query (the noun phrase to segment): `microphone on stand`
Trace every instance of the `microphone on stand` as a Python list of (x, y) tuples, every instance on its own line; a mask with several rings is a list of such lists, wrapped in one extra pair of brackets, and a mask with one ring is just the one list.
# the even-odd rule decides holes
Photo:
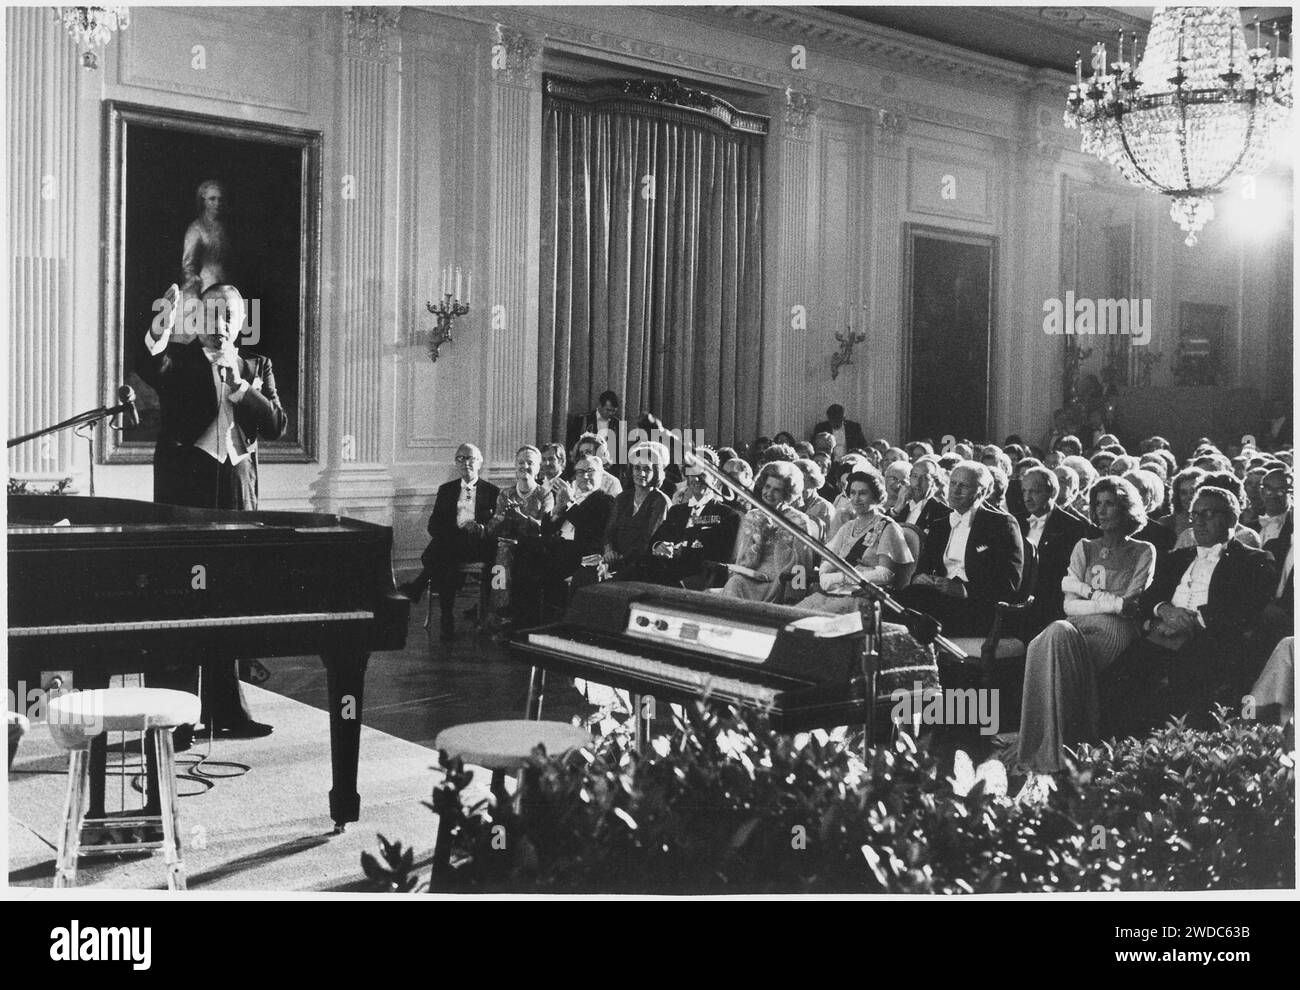
[(132, 387), (123, 384), (118, 390), (119, 407), (122, 417), (122, 428), (134, 428), (139, 426), (140, 422), (137, 409), (135, 403), (136, 395)]

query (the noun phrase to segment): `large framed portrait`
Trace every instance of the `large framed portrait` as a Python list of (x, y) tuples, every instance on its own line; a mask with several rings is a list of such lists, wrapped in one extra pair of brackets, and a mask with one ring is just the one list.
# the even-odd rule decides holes
[(321, 132), (233, 120), (109, 101), (105, 118), (107, 161), (104, 206), (104, 394), (113, 394), (120, 383), (135, 388), (140, 425), (120, 432), (103, 430), (103, 463), (150, 462), (159, 427), (158, 397), (138, 374), (150, 325), (164, 315), (164, 298), (170, 285), (180, 286), (175, 342), (181, 343), (202, 324), (202, 290), (219, 282), (233, 284), (247, 301), (247, 321), (238, 346), (270, 358), (289, 426), (283, 439), (261, 444), (262, 461), (305, 462), (316, 457), (320, 276)]
[(990, 366), (995, 308), (996, 238), (905, 223), (904, 230), (906, 253), (905, 307), (907, 331), (908, 387), (905, 397), (908, 437), (930, 437), (936, 443), (945, 435), (977, 437), (988, 436), (991, 403)]

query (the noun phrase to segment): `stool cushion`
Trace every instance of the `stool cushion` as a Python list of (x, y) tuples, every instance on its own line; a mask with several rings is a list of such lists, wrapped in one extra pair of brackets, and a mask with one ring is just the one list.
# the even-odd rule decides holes
[(548, 755), (558, 755), (591, 742), (589, 731), (565, 723), (519, 719), (469, 723), (451, 727), (439, 733), (435, 741), (435, 748), (446, 751), (450, 758), (460, 757), (465, 763), (478, 765), (490, 770), (514, 771), (527, 762), (534, 748), (541, 744)]
[(47, 707), (48, 721), (54, 741), (66, 749), (84, 748), (94, 737), (106, 731), (134, 732), (197, 723), (201, 713), (201, 701), (196, 695), (178, 690), (154, 688), (113, 688), (71, 692), (52, 699)]

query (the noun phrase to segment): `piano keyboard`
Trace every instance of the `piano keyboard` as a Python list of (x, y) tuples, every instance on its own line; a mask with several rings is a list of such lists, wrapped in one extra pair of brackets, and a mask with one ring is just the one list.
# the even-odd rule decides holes
[[(703, 695), (769, 709), (775, 706), (779, 692), (772, 688), (730, 677), (713, 674), (653, 658), (599, 646), (545, 633), (533, 633), (528, 636), (528, 644), (594, 662), (615, 671), (639, 675)], [(593, 674), (591, 680), (598, 680), (598, 675)]]
[(158, 631), (261, 626), (331, 622), (348, 622), (374, 620), (375, 614), (370, 611), (345, 611), (339, 612), (287, 613), (157, 620), (139, 620), (103, 623), (82, 623), (34, 626), (16, 626), (8, 628), (10, 638), (105, 633), (154, 632)]

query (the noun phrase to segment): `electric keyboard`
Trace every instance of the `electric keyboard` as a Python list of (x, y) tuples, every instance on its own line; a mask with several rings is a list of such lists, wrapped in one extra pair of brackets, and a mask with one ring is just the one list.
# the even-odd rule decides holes
[(207, 510), (109, 498), (10, 495), (7, 502), (9, 687), (15, 697), (41, 685), (41, 671), (72, 670), (75, 688), (106, 686), (111, 674), (245, 658), (321, 655), (328, 677), (333, 783), (329, 808), (337, 827), (358, 819), (357, 769), (365, 669), (370, 651), (399, 649), (404, 646), (410, 602), (394, 589), (390, 528), (326, 514)]
[(562, 622), (529, 630), (511, 647), (519, 658), (544, 671), (586, 679), (672, 704), (701, 700), (722, 702), (764, 713), (778, 731), (849, 724), (867, 718), (868, 682), (864, 668), (865, 635), (859, 614), (826, 617), (795, 608), (633, 582), (605, 582), (577, 590)]

